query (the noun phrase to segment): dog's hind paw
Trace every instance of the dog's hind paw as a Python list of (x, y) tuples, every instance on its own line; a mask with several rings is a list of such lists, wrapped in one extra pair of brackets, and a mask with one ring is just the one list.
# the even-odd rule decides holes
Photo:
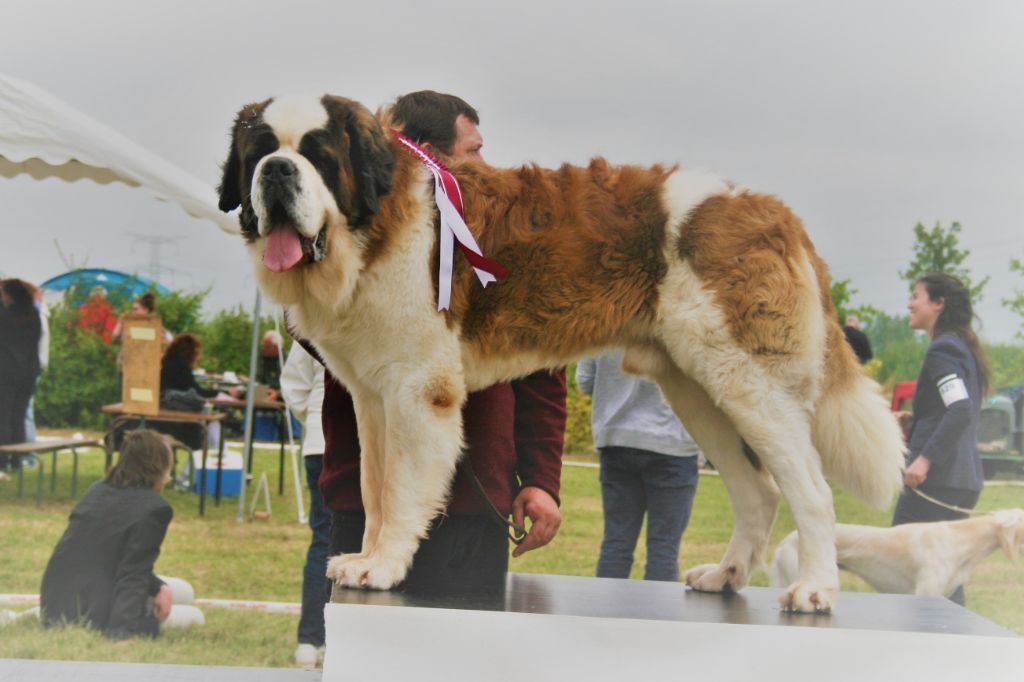
[(790, 586), (779, 599), (783, 611), (790, 612), (813, 613), (831, 613), (838, 597), (838, 587), (829, 588), (797, 582)]
[(728, 562), (720, 564), (704, 564), (691, 568), (685, 575), (685, 584), (696, 591), (713, 592), (735, 592), (746, 586), (749, 578), (747, 569), (739, 564)]
[(387, 590), (396, 586), (404, 579), (407, 569), (405, 562), (376, 555), (372, 554), (343, 554), (330, 558), (327, 567), (327, 576), (341, 586), (368, 589)]

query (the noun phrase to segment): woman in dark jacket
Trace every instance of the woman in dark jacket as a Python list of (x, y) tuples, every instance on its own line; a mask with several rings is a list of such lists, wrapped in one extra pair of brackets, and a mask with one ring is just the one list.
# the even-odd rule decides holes
[(119, 639), (139, 635), (157, 636), (160, 622), (171, 613), (171, 589), (152, 572), (173, 513), (172, 507), (159, 494), (169, 480), (174, 457), (164, 437), (150, 430), (138, 430), (126, 434), (119, 460), (103, 480), (92, 485), (72, 510), (68, 527), (58, 543), (44, 573), (41, 590), (42, 623), (47, 626), (68, 622), (84, 622), (111, 637)]
[(200, 388), (193, 373), (198, 364), (201, 351), (201, 343), (195, 335), (188, 333), (176, 335), (164, 353), (161, 366), (160, 384), (162, 393), (168, 390), (185, 391), (192, 389), (205, 398), (216, 396), (217, 390)]
[[(15, 279), (0, 280), (0, 445), (25, 442), (25, 418), (40, 370), (39, 351), (39, 342), (41, 334), (41, 320), (28, 287), (22, 281)], [(5, 460), (0, 462), (0, 469), (7, 464)]]
[[(905, 487), (894, 512), (893, 524), (962, 519), (968, 514), (949, 507), (970, 510), (977, 503), (983, 483), (981, 460), (976, 441), (976, 431), (983, 399), (989, 387), (989, 367), (979, 340), (971, 326), (974, 316), (968, 290), (957, 278), (944, 274), (928, 274), (917, 280), (909, 305), (911, 328), (926, 331), (931, 341), (918, 378), (913, 404), (913, 422), (909, 438)], [(962, 587), (950, 598), (963, 605)]]
[[(188, 333), (176, 335), (165, 351), (162, 359), (160, 381), (162, 404), (168, 396), (168, 391), (189, 392), (195, 397), (211, 398), (217, 395), (216, 389), (203, 389), (196, 380), (193, 371), (197, 367), (201, 349), (201, 343), (195, 335)], [(160, 431), (172, 436), (194, 450), (203, 449), (203, 429), (199, 424), (166, 422), (159, 425)], [(182, 410), (182, 408), (168, 402), (166, 408)], [(201, 409), (200, 405), (195, 411)]]

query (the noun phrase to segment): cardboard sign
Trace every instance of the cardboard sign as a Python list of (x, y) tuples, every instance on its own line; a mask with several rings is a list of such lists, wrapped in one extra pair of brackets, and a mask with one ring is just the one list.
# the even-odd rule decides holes
[(154, 315), (126, 315), (123, 322), (122, 338), (123, 342), (122, 355), (122, 400), (125, 410), (147, 415), (156, 415), (159, 410), (160, 378), (163, 331), (161, 319)]

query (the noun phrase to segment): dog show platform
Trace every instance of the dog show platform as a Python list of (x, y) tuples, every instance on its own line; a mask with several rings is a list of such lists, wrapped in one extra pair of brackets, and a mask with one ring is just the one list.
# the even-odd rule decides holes
[(834, 615), (788, 614), (777, 605), (781, 589), (749, 587), (737, 594), (723, 595), (693, 592), (681, 584), (547, 575), (509, 574), (504, 594), (442, 597), (336, 588), (326, 611), (327, 653), (323, 670), (21, 660), (0, 660), (0, 682), (135, 682), (328, 682), (405, 680), (419, 682), (570, 682), (682, 680), (690, 681), (880, 682), (891, 680), (1018, 682), (1024, 679), (1024, 638), (942, 598), (843, 592)]
[(834, 615), (788, 614), (778, 606), (781, 589), (749, 587), (734, 595), (693, 592), (681, 584), (547, 575), (509, 574), (504, 595), (440, 597), (336, 588), (326, 611), (327, 648), (323, 682), (367, 680), (522, 681), (622, 680), (624, 675), (640, 680), (773, 680), (800, 681), (957, 680), (1024, 680), (1024, 638), (942, 598), (843, 592)]

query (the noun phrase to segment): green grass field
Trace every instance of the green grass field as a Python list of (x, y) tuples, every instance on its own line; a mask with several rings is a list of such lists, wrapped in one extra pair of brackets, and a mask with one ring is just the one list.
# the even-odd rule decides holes
[[(258, 450), (253, 473), (267, 472), (271, 482), (272, 515), (269, 520), (237, 523), (237, 498), (226, 498), (219, 507), (208, 506), (206, 518), (199, 518), (197, 496), (181, 492), (164, 493), (176, 510), (156, 571), (191, 581), (198, 597), (298, 602), (308, 529), (298, 523), (289, 467), (285, 496), (276, 495), (277, 449)], [(112, 642), (83, 628), (43, 631), (35, 620), (20, 620), (0, 630), (0, 657), (222, 665), (291, 666), (298, 616), (233, 611), (206, 607), (206, 626), (188, 631), (170, 633), (155, 641)], [(43, 506), (37, 508), (34, 498), (35, 471), (26, 472), (26, 497), (15, 499), (15, 480), (0, 485), (0, 594), (37, 594), (42, 572), (70, 512), (70, 458), (60, 460), (56, 498), (49, 496), (48, 480)], [(552, 545), (511, 561), (513, 571), (588, 576), (594, 573), (602, 529), (600, 495), (596, 468), (566, 466), (563, 477), (563, 525)], [(968, 608), (997, 623), (1024, 635), (1024, 568), (1014, 566), (1000, 553), (980, 564), (967, 585)], [(683, 540), (680, 563), (683, 568), (720, 559), (731, 532), (732, 520), (724, 488), (717, 476), (702, 476), (690, 525)], [(840, 491), (836, 495), (837, 518), (842, 522), (887, 526), (891, 514), (869, 509)], [(981, 511), (1024, 506), (1024, 487), (987, 487), (978, 506)], [(81, 457), (79, 491), (99, 478), (104, 456), (96, 450)], [(788, 509), (782, 508), (773, 536), (773, 544), (794, 528)], [(870, 590), (861, 580), (844, 574), (843, 591)], [(632, 577), (641, 576), (645, 553), (642, 536)], [(767, 585), (766, 574), (757, 573), (753, 585)]]

